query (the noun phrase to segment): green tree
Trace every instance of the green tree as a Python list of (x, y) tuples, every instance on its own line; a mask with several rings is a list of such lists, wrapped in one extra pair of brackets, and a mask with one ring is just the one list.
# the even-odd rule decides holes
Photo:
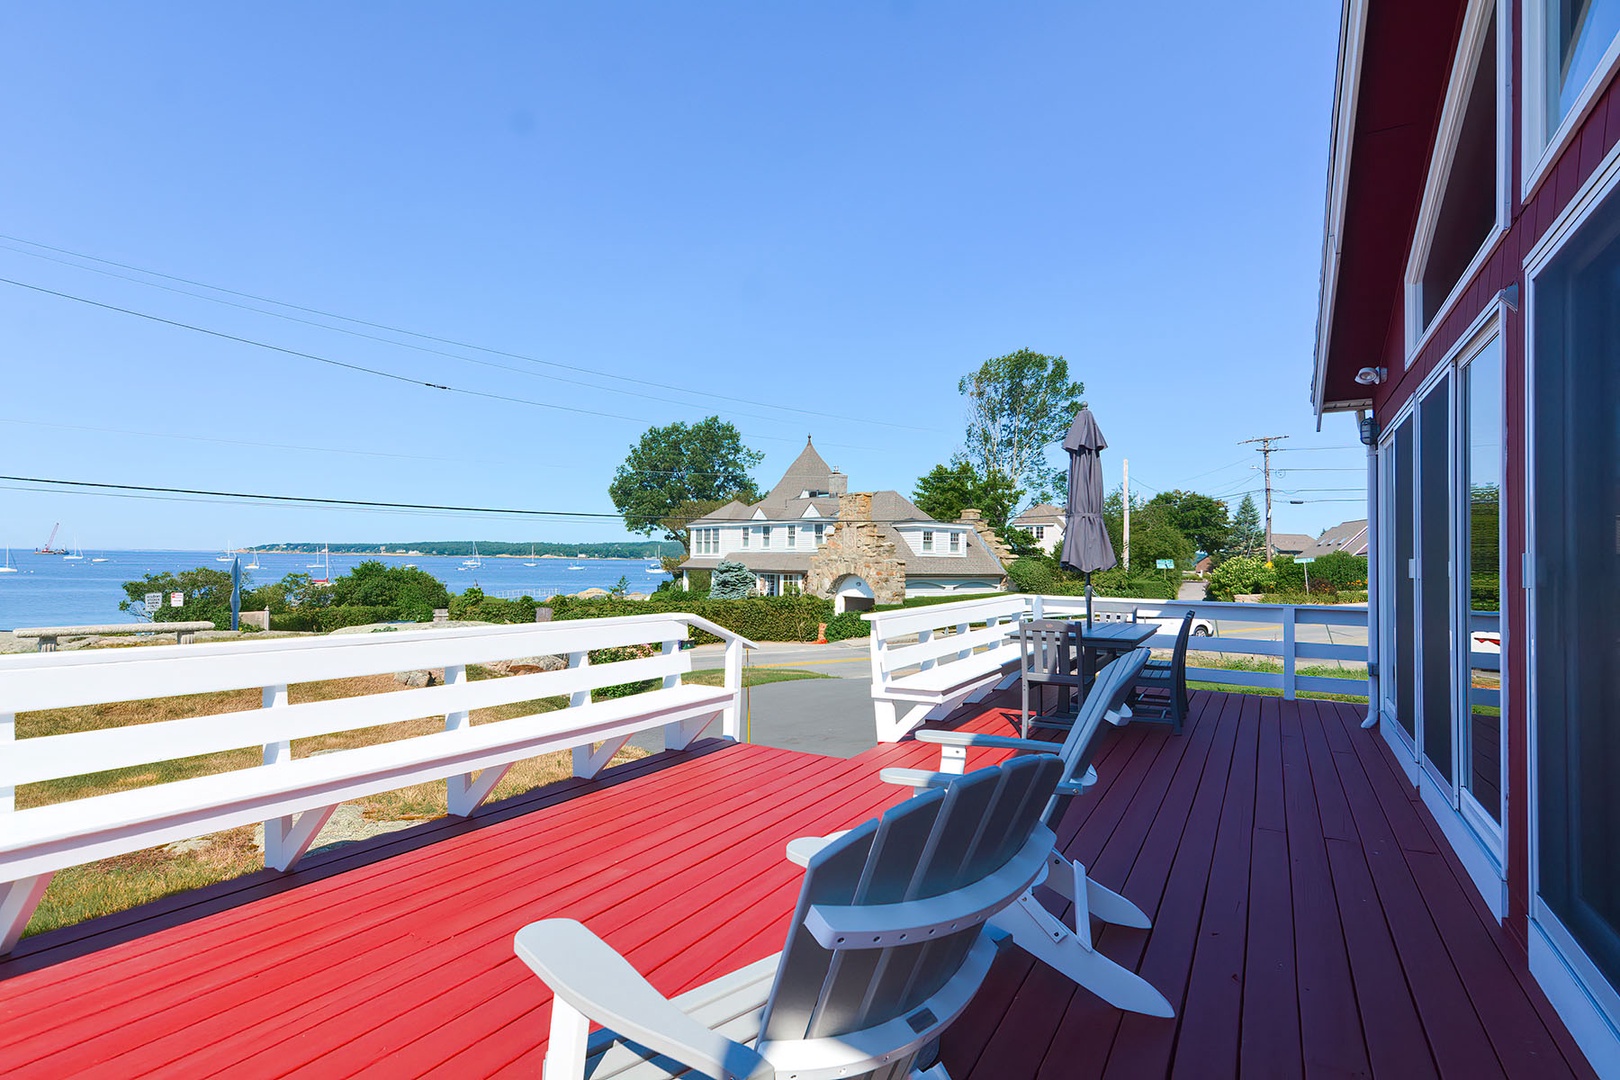
[(1227, 557), (1264, 555), (1265, 537), (1258, 510), (1252, 496), (1246, 495), (1240, 503), (1237, 511), (1232, 520), (1226, 552)]
[(990, 526), (999, 530), (1004, 528), (1024, 493), (1008, 475), (998, 472), (983, 477), (965, 458), (955, 458), (950, 465), (937, 465), (927, 474), (919, 479), (913, 491), (913, 502), (933, 519), (944, 522), (958, 521), (964, 508), (979, 509)]
[(1196, 549), (1207, 554), (1216, 554), (1226, 549), (1229, 544), (1232, 524), (1225, 504), (1209, 496), (1190, 491), (1174, 490), (1160, 493), (1148, 501), (1147, 508), (1161, 508), (1173, 526), (1194, 544)]
[[(195, 569), (172, 573), (147, 574), (141, 580), (122, 583), (122, 587), (128, 598), (119, 603), (119, 610), (147, 619), (143, 596), (148, 593), (162, 593), (162, 604), (151, 617), (154, 622), (210, 620), (219, 629), (229, 629), (232, 577), (229, 572), (200, 567)], [(170, 607), (170, 595), (177, 592), (182, 594), (183, 604), (178, 608)]]
[(959, 391), (969, 402), (964, 454), (980, 477), (1001, 473), (1024, 487), (1036, 499), (1057, 497), (1066, 479), (1063, 469), (1047, 462), (1046, 450), (1062, 439), (1082, 404), (1083, 384), (1071, 380), (1065, 359), (1023, 350), (985, 361), (977, 370), (959, 380)]
[(763, 459), (763, 454), (745, 447), (735, 426), (714, 415), (693, 425), (680, 422), (647, 430), (616, 471), (608, 492), (630, 531), (650, 535), (661, 529), (669, 539), (678, 541), (689, 551), (688, 523), (730, 500), (755, 501), (760, 495), (749, 471)]
[(740, 562), (727, 560), (720, 563), (712, 570), (709, 595), (711, 599), (720, 600), (743, 599), (755, 593), (756, 581), (755, 574)]

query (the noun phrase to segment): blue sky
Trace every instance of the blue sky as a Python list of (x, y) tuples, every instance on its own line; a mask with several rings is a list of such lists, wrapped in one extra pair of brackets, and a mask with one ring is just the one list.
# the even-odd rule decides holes
[[(0, 10), (0, 235), (0, 340), (0, 471), (10, 475), (296, 495), (605, 513), (612, 470), (647, 426), (720, 412), (766, 455), (758, 479), (772, 483), (810, 434), (856, 489), (902, 489), (960, 446), (964, 411), (955, 382), (986, 358), (1026, 347), (1068, 358), (1112, 446), (1104, 463), (1114, 484), (1124, 457), (1145, 492), (1182, 485), (1218, 495), (1259, 488), (1249, 436), (1289, 434), (1277, 530), (1311, 532), (1364, 512), (1359, 500), (1364, 462), (1350, 420), (1330, 416), (1319, 436), (1307, 403), (1337, 21), (1336, 5), (1261, 1), (1241, 7), (1018, 4), (217, 5), (10, 5)], [(88, 547), (212, 547), (286, 540), (611, 539), (625, 535), (614, 521), (485, 519), (69, 495), (0, 484), (0, 541), (36, 546), (56, 520)], [(224, 294), (56, 253), (18, 240), (493, 351), (479, 352), (333, 319)], [(24, 284), (402, 377), (395, 381), (22, 288)]]

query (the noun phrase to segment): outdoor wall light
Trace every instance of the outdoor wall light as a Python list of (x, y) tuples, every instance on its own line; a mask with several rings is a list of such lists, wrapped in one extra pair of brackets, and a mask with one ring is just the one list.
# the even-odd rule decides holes
[(1355, 376), (1355, 382), (1362, 385), (1381, 385), (1387, 377), (1387, 368), (1381, 367), (1362, 367)]
[(1361, 418), (1358, 424), (1359, 436), (1361, 443), (1371, 447), (1376, 442), (1378, 431), (1376, 421), (1372, 415), (1366, 415)]

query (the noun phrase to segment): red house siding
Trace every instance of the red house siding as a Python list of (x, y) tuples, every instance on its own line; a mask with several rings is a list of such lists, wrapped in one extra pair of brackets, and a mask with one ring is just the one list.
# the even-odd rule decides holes
[[(1514, 95), (1510, 115), (1510, 226), (1437, 329), (1407, 369), (1404, 330), (1404, 289), (1398, 289), (1396, 302), (1388, 314), (1381, 364), (1395, 377), (1374, 392), (1374, 413), (1382, 430), (1504, 287), (1516, 283), (1524, 297), (1523, 260), (1620, 138), (1620, 92), (1611, 80), (1528, 202), (1519, 197), (1526, 168), (1520, 144), (1520, 41), (1514, 33), (1511, 73)], [(1525, 324), (1521, 312), (1507, 310), (1503, 336), (1507, 466), (1504, 497), (1506, 524), (1504, 613), (1509, 647), (1506, 658), (1508, 741), (1506, 822), (1509, 911), (1506, 926), (1522, 944), (1526, 939), (1529, 898), (1528, 821), (1527, 650), (1527, 609), (1521, 573), (1526, 540), (1526, 442)], [(1515, 30), (1523, 25), (1523, 2), (1515, 2), (1510, 17)], [(1415, 219), (1406, 231), (1406, 252), (1414, 241)]]

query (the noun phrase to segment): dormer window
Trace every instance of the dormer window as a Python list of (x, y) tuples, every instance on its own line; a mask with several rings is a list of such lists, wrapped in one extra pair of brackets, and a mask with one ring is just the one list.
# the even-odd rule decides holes
[(931, 530), (922, 530), (921, 549), (923, 553), (930, 553), (934, 551), (934, 532)]
[(1506, 163), (1499, 55), (1498, 13), (1494, 2), (1475, 0), (1466, 22), (1453, 69), (1430, 167), (1407, 274), (1409, 363), (1425, 335), (1473, 275), (1493, 241), (1506, 226)]
[(961, 534), (953, 531), (949, 535), (949, 551), (952, 553), (959, 553), (961, 549), (961, 542), (962, 538)]

